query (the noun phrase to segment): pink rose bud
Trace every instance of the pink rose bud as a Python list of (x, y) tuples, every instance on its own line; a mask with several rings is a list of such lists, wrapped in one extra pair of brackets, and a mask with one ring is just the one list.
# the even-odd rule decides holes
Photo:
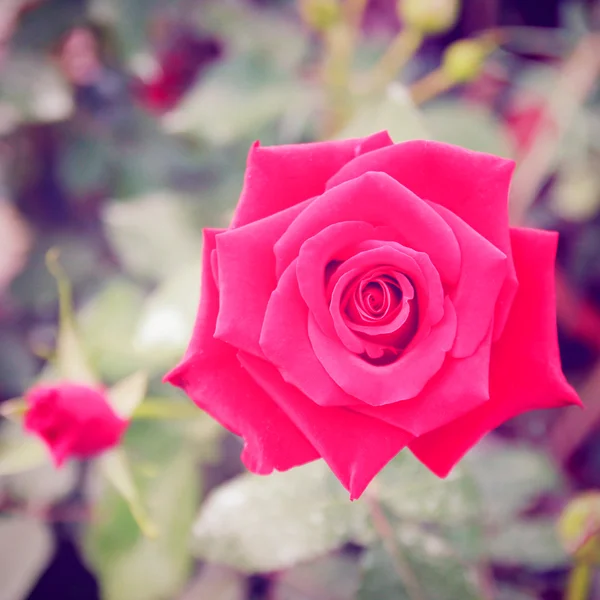
[(71, 457), (83, 458), (93, 456), (117, 445), (128, 424), (114, 412), (102, 390), (82, 385), (67, 382), (51, 385), (41, 385), (31, 388), (26, 394), (25, 399), (29, 408), (25, 416), (24, 426), (27, 431), (40, 437), (46, 444), (51, 452), (54, 463), (58, 468), (67, 459)]
[(514, 162), (442, 143), (419, 140), (394, 144), (385, 131), (366, 138), (273, 147), (254, 146), (250, 153), (242, 195), (230, 228), (205, 230), (202, 292), (197, 319), (186, 356), (166, 378), (245, 442), (242, 458), (248, 469), (261, 475), (323, 458), (353, 497), (359, 497), (376, 474), (399, 452), (406, 447), (433, 472), (443, 478), (481, 437), (508, 419), (529, 410), (579, 404), (578, 396), (562, 374), (557, 340), (554, 266), (557, 234), (535, 229), (509, 227), (508, 196)]

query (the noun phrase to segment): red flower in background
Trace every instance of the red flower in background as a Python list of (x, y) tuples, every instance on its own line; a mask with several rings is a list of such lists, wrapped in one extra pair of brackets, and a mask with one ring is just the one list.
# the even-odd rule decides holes
[(72, 457), (83, 458), (94, 456), (117, 445), (128, 424), (113, 411), (105, 396), (103, 391), (86, 386), (69, 383), (62, 383), (53, 385), (40, 385), (30, 389), (25, 397), (28, 408), (23, 425), (27, 431), (40, 437), (46, 444), (51, 452), (54, 463), (58, 468), (67, 459)]
[(557, 344), (554, 283), (555, 233), (508, 227), (507, 201), (513, 162), (436, 142), (414, 141), (395, 145), (385, 132), (362, 139), (264, 148), (256, 144), (250, 153), (243, 192), (230, 229), (205, 231), (202, 294), (196, 325), (184, 360), (166, 377), (230, 430), (244, 438), (243, 463), (256, 474), (283, 470), (323, 457), (354, 499), (360, 496), (375, 474), (405, 446), (436, 474), (444, 477), (471, 446), (502, 422), (524, 411), (580, 402), (562, 374)]

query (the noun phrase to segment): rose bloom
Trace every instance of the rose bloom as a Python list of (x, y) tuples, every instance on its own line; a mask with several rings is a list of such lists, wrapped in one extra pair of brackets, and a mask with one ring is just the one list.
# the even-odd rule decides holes
[(55, 464), (59, 468), (68, 457), (85, 458), (94, 456), (118, 444), (128, 424), (113, 411), (102, 390), (71, 383), (62, 383), (53, 385), (41, 385), (31, 388), (26, 394), (25, 399), (28, 409), (25, 415), (24, 426), (25, 430), (40, 437), (46, 443)]
[(185, 358), (165, 379), (182, 389), (203, 409), (244, 440), (243, 460), (248, 469), (261, 475), (323, 458), (355, 499), (389, 460), (407, 446), (432, 472), (445, 477), (460, 458), (485, 434), (505, 420), (530, 409), (556, 407), (580, 401), (562, 374), (557, 342), (554, 285), (555, 233), (509, 227), (507, 205), (513, 162), (437, 142), (415, 141), (395, 145), (384, 131), (363, 139), (272, 147), (253, 146), (249, 156), (243, 191), (230, 228), (223, 230), (209, 229), (204, 232), (202, 295), (197, 319)]

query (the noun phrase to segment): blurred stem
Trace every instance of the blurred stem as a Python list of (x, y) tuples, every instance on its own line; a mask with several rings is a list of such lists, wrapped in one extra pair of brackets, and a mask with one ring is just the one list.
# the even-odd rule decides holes
[(397, 543), (394, 531), (377, 497), (373, 494), (366, 494), (365, 499), (369, 507), (372, 521), (375, 528), (393, 562), (394, 568), (398, 576), (405, 586), (408, 596), (412, 600), (428, 600), (422, 587), (410, 565), (404, 556)]
[(590, 33), (583, 38), (568, 59), (564, 62), (554, 88), (547, 96), (546, 105), (538, 125), (534, 141), (528, 150), (521, 158), (514, 176), (511, 188), (510, 216), (513, 224), (518, 225), (522, 223), (528, 208), (534, 201), (548, 174), (555, 166), (559, 149), (571, 123), (594, 88), (600, 73), (600, 33)]
[(324, 34), (325, 48), (325, 54), (323, 62), (322, 76), (326, 91), (327, 108), (321, 133), (321, 139), (329, 139), (342, 129), (352, 113), (352, 100), (350, 90), (350, 79), (353, 59), (356, 45), (358, 41), (364, 13), (369, 0), (346, 0), (342, 6), (342, 20), (328, 29)]
[(572, 568), (569, 575), (565, 600), (588, 600), (590, 591), (591, 577), (591, 566), (585, 563), (575, 563)]
[(343, 5), (344, 19), (350, 29), (356, 34), (360, 28), (365, 10), (369, 0), (347, 0)]
[(351, 30), (346, 23), (342, 22), (328, 29), (325, 33), (325, 53), (322, 76), (326, 92), (327, 108), (321, 138), (327, 139), (333, 136), (337, 131), (343, 127), (351, 112), (351, 100), (349, 90), (350, 73), (355, 40)]
[(420, 46), (423, 40), (422, 34), (416, 30), (408, 29), (402, 29), (395, 37), (392, 41), (384, 54), (373, 69), (372, 76), (372, 92), (375, 94), (383, 93), (388, 84), (394, 80), (399, 72), (403, 69), (413, 56)]
[(198, 418), (203, 412), (190, 402), (184, 402), (167, 398), (152, 397), (148, 397), (137, 407), (133, 414), (133, 419), (160, 420), (185, 420)]
[(454, 83), (440, 67), (425, 76), (410, 86), (409, 91), (413, 101), (417, 105), (422, 104), (432, 99), (453, 87)]

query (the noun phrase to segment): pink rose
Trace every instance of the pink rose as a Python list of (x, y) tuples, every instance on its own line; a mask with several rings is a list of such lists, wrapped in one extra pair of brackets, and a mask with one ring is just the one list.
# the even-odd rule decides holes
[(555, 233), (508, 227), (507, 202), (513, 162), (441, 143), (421, 141), (393, 144), (386, 132), (363, 139), (264, 148), (256, 144), (250, 153), (243, 192), (230, 229), (205, 231), (202, 297), (192, 339), (183, 361), (166, 378), (229, 429), (244, 438), (243, 461), (251, 471), (262, 474), (287, 469), (322, 457), (355, 499), (388, 461), (406, 446), (435, 473), (444, 477), (468, 449), (490, 430), (520, 412), (580, 402), (562, 374), (557, 344), (554, 287)]
[(96, 455), (118, 444), (128, 424), (114, 412), (102, 391), (87, 386), (68, 383), (62, 383), (53, 385), (40, 385), (32, 388), (26, 393), (25, 400), (29, 408), (25, 416), (24, 426), (26, 430), (40, 437), (49, 448), (54, 462), (57, 467), (61, 466), (65, 460), (71, 457), (84, 458)]

